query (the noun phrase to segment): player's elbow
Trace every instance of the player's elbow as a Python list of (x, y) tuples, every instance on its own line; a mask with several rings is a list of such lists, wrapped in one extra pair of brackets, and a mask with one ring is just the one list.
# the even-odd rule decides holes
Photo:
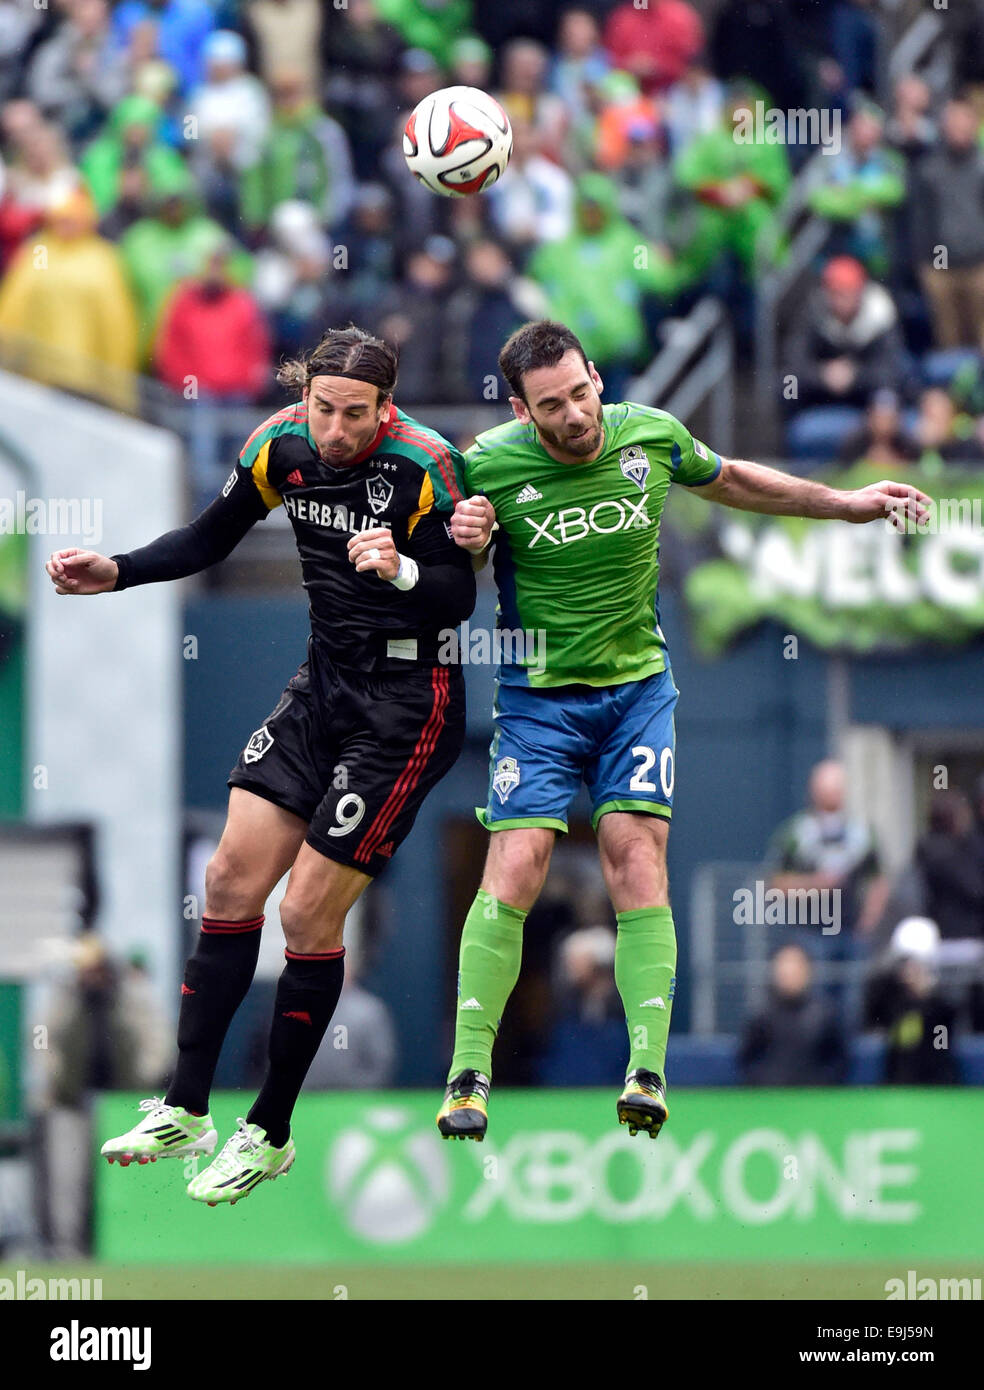
[(454, 626), (471, 616), (475, 607), (477, 596), (477, 587), (474, 569), (460, 571), (460, 578), (449, 592), (449, 624)]
[(474, 610), (477, 594), (476, 576), (469, 563), (467, 568), (460, 565), (442, 566), (438, 569), (421, 569), (421, 580), (414, 592), (417, 610), (421, 620), (429, 626), (453, 628), (470, 616)]

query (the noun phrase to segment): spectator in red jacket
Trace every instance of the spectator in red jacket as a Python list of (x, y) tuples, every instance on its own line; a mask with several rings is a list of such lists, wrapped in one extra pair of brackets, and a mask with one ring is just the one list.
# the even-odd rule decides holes
[(228, 250), (224, 245), (212, 253), (201, 276), (184, 282), (174, 293), (164, 313), (155, 350), (156, 370), (161, 379), (191, 400), (191, 390), (225, 399), (236, 398), (245, 402), (255, 401), (267, 386), (272, 364), (268, 330), (251, 292), (234, 284), (227, 274)]
[(190, 438), (193, 486), (198, 500), (210, 499), (239, 446), (241, 432), (220, 407), (252, 404), (261, 398), (270, 380), (272, 357), (269, 329), (251, 292), (233, 283), (227, 268), (230, 247), (223, 244), (211, 254), (201, 275), (178, 286), (164, 312), (153, 356), (157, 375), (192, 404)]
[(650, 0), (647, 6), (639, 7), (630, 0), (626, 0), (611, 13), (604, 32), (604, 45), (614, 67), (630, 72), (640, 81), (644, 92), (663, 91), (678, 80), (691, 60), (704, 46), (705, 36), (702, 21), (692, 5), (682, 0)]

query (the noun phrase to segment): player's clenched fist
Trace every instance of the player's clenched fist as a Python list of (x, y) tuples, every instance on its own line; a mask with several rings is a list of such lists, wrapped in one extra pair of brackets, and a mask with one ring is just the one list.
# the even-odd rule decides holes
[(390, 531), (386, 528), (376, 528), (361, 532), (348, 541), (348, 555), (358, 572), (374, 571), (383, 579), (391, 581), (396, 578), (400, 568), (400, 557), (397, 551)]
[(452, 536), (458, 545), (474, 554), (478, 554), (485, 550), (489, 543), (496, 518), (494, 507), (486, 497), (477, 495), (470, 498), (464, 499), (457, 504), (450, 524)]
[(111, 591), (115, 586), (118, 575), (118, 566), (115, 561), (95, 552), (76, 549), (67, 549), (53, 552), (46, 564), (46, 570), (59, 595), (89, 595)]

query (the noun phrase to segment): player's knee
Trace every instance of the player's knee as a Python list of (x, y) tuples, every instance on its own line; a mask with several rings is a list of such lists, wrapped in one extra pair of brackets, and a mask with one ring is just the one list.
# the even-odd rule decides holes
[(667, 877), (665, 853), (665, 846), (654, 832), (641, 829), (614, 838), (603, 846), (601, 851), (602, 865), (610, 890), (616, 888), (645, 896), (657, 891), (665, 892)]
[(263, 911), (265, 896), (254, 884), (248, 866), (239, 856), (220, 845), (207, 865), (205, 878), (206, 894), (206, 910), (210, 916), (233, 921), (255, 916)]
[(292, 897), (289, 891), (280, 905), (280, 919), (288, 950), (301, 954), (312, 954), (337, 949), (343, 944), (344, 918), (338, 916), (323, 906), (315, 907), (296, 897)]
[(548, 871), (552, 848), (552, 838), (523, 835), (509, 841), (493, 842), (493, 852), (489, 857), (483, 887), (499, 899), (521, 908), (531, 907), (541, 891)]

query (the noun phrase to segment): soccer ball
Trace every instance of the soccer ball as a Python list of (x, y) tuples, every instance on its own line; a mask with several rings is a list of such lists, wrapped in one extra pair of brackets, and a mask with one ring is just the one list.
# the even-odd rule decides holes
[(404, 155), (411, 171), (430, 191), (449, 197), (462, 197), (484, 191), (500, 177), (512, 154), (513, 138), (509, 119), (499, 103), (481, 89), (465, 86), (452, 86), (428, 95), (416, 107), (406, 123), (403, 140)]

